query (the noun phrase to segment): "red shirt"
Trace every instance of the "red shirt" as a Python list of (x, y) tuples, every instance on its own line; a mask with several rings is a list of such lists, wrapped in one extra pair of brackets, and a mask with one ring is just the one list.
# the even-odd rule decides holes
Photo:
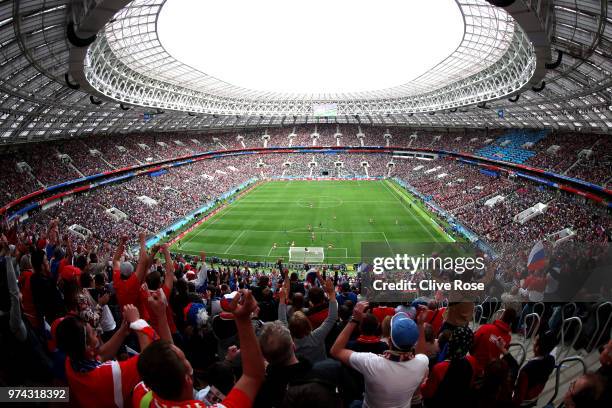
[(19, 288), (22, 295), (22, 300), (21, 300), (23, 312), (33, 327), (38, 328), (40, 325), (33, 299), (32, 291), (31, 286), (30, 279), (33, 273), (31, 270), (23, 270), (18, 279)]
[(526, 289), (535, 291), (540, 292), (544, 292), (546, 288), (546, 279), (543, 277), (539, 277), (531, 275), (526, 278), (524, 282), (524, 288)]
[(500, 351), (494, 341), (497, 338), (501, 338), (507, 348), (511, 340), (510, 328), (508, 324), (500, 320), (496, 320), (493, 324), (486, 324), (481, 326), (474, 335), (474, 340), (471, 354), (477, 359), (479, 371), (482, 371), (490, 361), (499, 358)]
[[(421, 393), (424, 398), (432, 398), (435, 394), (440, 384), (444, 378), (448, 370), (450, 363), (449, 361), (443, 361), (434, 365), (425, 383), (421, 385)], [(471, 355), (467, 355), (466, 359), (472, 367), (472, 385), (475, 380), (478, 368), (476, 359)]]
[(129, 278), (125, 280), (121, 278), (120, 269), (113, 269), (113, 286), (115, 290), (117, 301), (122, 310), (124, 305), (132, 304), (139, 308), (139, 312), (142, 313), (139, 300), (140, 284), (135, 273), (132, 273)]
[[(434, 334), (437, 337), (444, 321), (443, 315), (446, 309), (447, 308), (443, 307), (435, 310), (427, 310), (423, 312), (427, 315), (426, 316), (424, 321), (432, 326)], [(416, 315), (418, 316), (419, 311)]]
[(74, 406), (86, 408), (91, 407), (112, 407), (119, 406), (118, 402), (123, 403), (123, 406), (129, 406), (131, 393), (140, 380), (137, 368), (138, 356), (134, 356), (125, 361), (119, 362), (115, 360), (106, 362), (90, 371), (84, 373), (76, 372), (73, 369), (69, 358), (66, 358), (66, 375), (70, 391), (70, 399)]
[(322, 325), (322, 324), (328, 316), (329, 312), (327, 306), (325, 309), (311, 314), (309, 312), (308, 316), (307, 316), (311, 324), (313, 330), (317, 328)]
[(383, 321), (386, 316), (391, 316), (391, 317), (395, 314), (395, 310), (393, 307), (379, 306), (380, 307), (375, 307), (372, 311), (372, 313), (377, 319), (381, 325)]
[[(253, 403), (243, 391), (234, 387), (224, 399), (222, 402), (212, 405), (208, 405), (201, 401), (197, 400), (189, 400), (177, 402), (164, 400), (155, 395), (142, 381), (136, 385), (133, 391), (132, 404), (133, 408), (157, 407), (160, 408), (202, 408), (206, 407), (225, 408), (251, 408)], [(149, 399), (149, 402), (143, 401), (143, 398)]]

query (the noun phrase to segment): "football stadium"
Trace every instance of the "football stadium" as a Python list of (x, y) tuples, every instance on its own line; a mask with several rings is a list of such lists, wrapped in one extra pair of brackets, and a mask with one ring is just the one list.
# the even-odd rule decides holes
[(584, 408), (612, 407), (612, 6), (608, 0), (223, 0), (1, 0), (0, 5), (0, 405), (29, 407), (424, 408)]

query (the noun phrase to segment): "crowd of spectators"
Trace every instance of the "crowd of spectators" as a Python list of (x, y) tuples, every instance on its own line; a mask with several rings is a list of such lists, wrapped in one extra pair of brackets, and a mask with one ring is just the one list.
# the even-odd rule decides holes
[(5, 157), (0, 158), (0, 174), (4, 175), (0, 179), (0, 204), (4, 204), (17, 199), (42, 188), (44, 186), (38, 182), (33, 174), (28, 169), (17, 170), (17, 164), (16, 162)]
[(581, 158), (575, 167), (571, 168), (568, 172), (568, 176), (591, 181), (596, 184), (607, 186), (612, 180), (612, 142), (609, 137), (603, 136), (596, 143), (592, 148), (593, 154), (585, 158)]
[(578, 160), (578, 156), (581, 151), (585, 149), (590, 149), (599, 139), (599, 135), (593, 135), (585, 134), (578, 137), (574, 134), (558, 132), (549, 134), (547, 137), (535, 146), (537, 154), (528, 160), (526, 164), (536, 167), (561, 173), (566, 171)]
[(81, 140), (77, 140), (75, 141), (58, 143), (57, 149), (61, 154), (65, 154), (69, 156), (73, 165), (85, 176), (98, 174), (104, 171), (108, 171), (114, 169), (100, 156), (95, 156), (90, 153), (90, 148)]
[[(246, 163), (238, 157), (229, 157), (213, 160), (204, 160), (185, 167), (173, 168), (166, 172), (154, 177), (149, 176), (135, 177), (119, 184), (109, 185), (65, 199), (44, 211), (32, 213), (25, 223), (35, 228), (45, 225), (52, 219), (59, 219), (63, 225), (79, 225), (92, 233), (86, 240), (98, 245), (105, 243), (113, 243), (121, 231), (138, 229), (152, 235), (162, 230), (208, 202), (215, 202), (219, 196), (244, 183), (257, 174), (257, 170), (250, 162)], [(107, 212), (112, 209), (117, 209), (127, 217), (118, 220)], [(135, 243), (135, 236), (129, 236), (131, 245)]]
[[(273, 128), (263, 131), (250, 131), (201, 135), (193, 134), (135, 134), (104, 137), (90, 137), (76, 140), (21, 146), (3, 152), (1, 162), (7, 193), (1, 204), (43, 187), (78, 178), (82, 175), (92, 175), (111, 170), (189, 155), (205, 151), (264, 147), (262, 136), (265, 131), (270, 137), (268, 147), (289, 146), (289, 133), (296, 132), (291, 146), (312, 146), (311, 134), (315, 132), (315, 125), (302, 125), (291, 128)], [(530, 149), (536, 152), (527, 164), (603, 185), (609, 184), (612, 172), (611, 141), (599, 135), (560, 133), (552, 132)], [(337, 146), (334, 134), (338, 131), (342, 134), (340, 146), (359, 146), (358, 132), (363, 135), (363, 144), (367, 146), (386, 146), (384, 134), (391, 133), (391, 146), (436, 149), (472, 153), (504, 134), (504, 130), (472, 130), (461, 132), (410, 131), (403, 129), (329, 124), (317, 126), (316, 131), (320, 136), (318, 144), (322, 146)], [(32, 172), (19, 173), (16, 165), (24, 161)], [(578, 156), (584, 150), (592, 150), (593, 154), (589, 156)], [(549, 152), (550, 146), (561, 146), (557, 152)], [(63, 162), (58, 155), (67, 155), (70, 160)], [(89, 150), (97, 150), (100, 154), (91, 154)], [(238, 141), (238, 135), (244, 140)]]
[[(30, 214), (27, 224), (45, 224), (52, 217), (68, 223), (70, 216), (74, 223), (91, 231), (93, 240), (98, 244), (112, 242), (125, 222), (151, 234), (157, 233), (206, 203), (213, 202), (224, 193), (254, 177), (326, 177), (325, 170), (332, 177), (362, 177), (367, 175), (361, 161), (367, 161), (369, 176), (385, 177), (389, 174), (388, 163), (391, 157), (381, 154), (356, 155), (300, 154), (274, 154), (268, 155), (232, 156), (200, 161), (189, 165), (168, 169), (152, 176), (135, 177), (119, 184), (113, 184), (67, 199), (46, 211)], [(420, 192), (427, 201), (431, 201), (452, 214), (462, 223), (495, 247), (496, 243), (523, 242), (526, 246), (564, 228), (570, 228), (579, 238), (592, 240), (598, 237), (594, 231), (608, 231), (610, 226), (604, 210), (585, 202), (584, 199), (557, 193), (553, 190), (525, 181), (515, 180), (495, 174), (485, 174), (478, 168), (449, 159), (426, 161), (395, 159), (390, 176), (402, 179)], [(539, 202), (549, 205), (546, 212), (522, 224), (512, 221), (516, 215)], [(115, 221), (106, 211), (114, 207), (126, 215), (126, 221)], [(500, 194), (505, 198), (492, 207), (484, 205), (487, 200)], [(344, 163), (342, 169), (335, 166), (337, 161)], [(313, 170), (309, 164), (313, 161), (317, 163)], [(263, 168), (256, 165), (260, 162), (264, 163)], [(27, 175), (19, 173), (23, 179)]]
[(33, 174), (40, 183), (46, 186), (50, 186), (68, 180), (81, 177), (76, 170), (68, 163), (61, 160), (58, 155), (60, 153), (54, 145), (49, 146), (41, 144), (35, 144), (19, 150), (11, 154), (6, 158), (9, 162), (15, 165), (5, 177), (9, 177), (17, 171), (17, 163), (24, 162), (31, 168)]
[(477, 167), (457, 162), (451, 159), (418, 162), (410, 161), (396, 160), (396, 165), (393, 170), (392, 174), (408, 182), (425, 196), (439, 204), (447, 210), (452, 210), (473, 202), (477, 201), (509, 186), (511, 182), (506, 178), (498, 176), (485, 175)]
[(462, 208), (455, 212), (458, 219), (470, 226), (481, 236), (489, 240), (496, 240), (505, 234), (505, 230), (515, 228), (519, 229), (520, 225), (513, 225), (513, 220), (516, 215), (538, 203), (545, 204), (552, 200), (554, 196), (551, 190), (541, 189), (531, 183), (519, 181), (515, 181), (512, 186), (506, 189), (501, 189), (496, 192), (496, 196), (501, 196), (504, 198), (492, 206), (485, 205), (485, 202), (492, 197), (486, 197), (473, 203), (473, 204)]
[[(128, 236), (118, 235), (113, 246), (102, 249), (75, 243), (60, 220), (51, 219), (44, 231), (4, 224), (0, 233), (0, 273), (5, 284), (1, 285), (1, 361), (0, 378), (5, 385), (68, 386), (72, 406), (195, 407), (415, 407), (519, 407), (539, 398), (556, 366), (555, 347), (559, 346), (558, 328), (544, 319), (529, 353), (534, 356), (523, 364), (509, 351), (513, 329), (520, 320), (521, 308), (531, 304), (525, 299), (507, 303), (497, 318), (478, 326), (471, 325), (475, 309), (474, 302), (443, 302), (445, 292), (425, 291), (412, 302), (389, 304), (368, 303), (361, 294), (359, 280), (331, 269), (304, 267), (300, 274), (288, 271), (281, 261), (269, 268), (224, 265), (207, 258), (204, 252), (193, 258), (173, 257), (166, 245), (145, 246), (145, 233), (138, 233), (139, 254), (135, 260), (126, 255)], [(612, 340), (601, 338), (600, 368), (575, 378), (562, 398), (566, 407), (609, 407)], [(530, 281), (524, 275), (514, 277), (515, 281)], [(487, 285), (494, 285), (497, 278), (487, 277)]]

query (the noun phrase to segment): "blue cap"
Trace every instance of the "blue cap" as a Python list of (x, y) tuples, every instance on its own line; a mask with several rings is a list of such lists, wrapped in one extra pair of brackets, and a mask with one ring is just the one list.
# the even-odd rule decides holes
[(416, 343), (419, 337), (419, 330), (415, 322), (404, 312), (401, 312), (394, 315), (391, 320), (391, 339), (394, 347), (401, 351), (409, 351)]

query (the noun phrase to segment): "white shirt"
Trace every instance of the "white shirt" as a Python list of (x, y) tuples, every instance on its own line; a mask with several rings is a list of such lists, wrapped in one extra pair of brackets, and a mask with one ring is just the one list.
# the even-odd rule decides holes
[(100, 325), (103, 332), (108, 332), (114, 330), (116, 327), (116, 323), (108, 305), (104, 305), (101, 310), (100, 317)]
[(365, 395), (362, 408), (409, 408), (411, 404), (411, 399), (415, 391), (423, 381), (428, 371), (429, 359), (423, 354), (417, 354), (411, 361), (396, 362), (372, 353), (353, 352), (350, 357), (350, 366), (364, 375), (365, 387)]

